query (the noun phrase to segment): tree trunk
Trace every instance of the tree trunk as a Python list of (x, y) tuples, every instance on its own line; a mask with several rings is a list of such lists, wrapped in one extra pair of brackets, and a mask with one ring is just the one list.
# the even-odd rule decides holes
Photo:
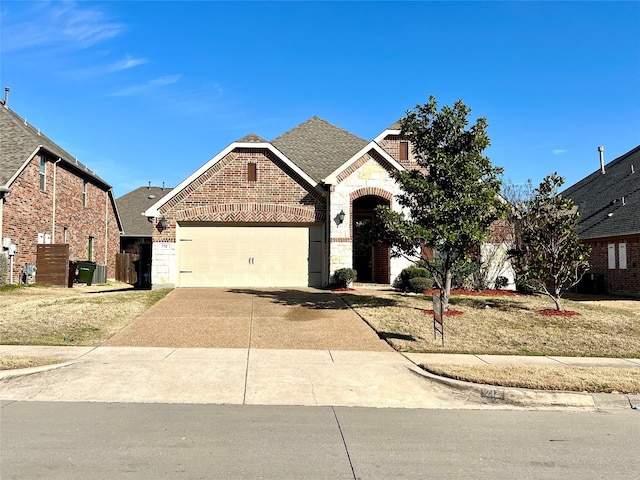
[(445, 272), (444, 287), (441, 291), (442, 312), (444, 312), (448, 310), (450, 295), (451, 291), (452, 277), (452, 270), (448, 268)]

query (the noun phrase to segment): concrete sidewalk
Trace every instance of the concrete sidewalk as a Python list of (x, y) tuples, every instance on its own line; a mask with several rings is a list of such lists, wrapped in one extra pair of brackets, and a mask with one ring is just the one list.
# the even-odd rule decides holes
[(427, 363), (552, 365), (640, 367), (640, 359), (623, 359), (416, 354), (331, 350), (287, 350), (232, 348), (227, 349), (148, 347), (84, 347), (0, 346), (0, 354), (44, 356), (60, 359), (60, 364), (32, 369), (0, 372), (0, 398), (4, 401), (72, 401), (159, 403), (180, 403), (331, 406), (461, 409), (494, 408), (628, 408), (640, 405), (640, 395), (591, 394), (564, 392), (545, 392), (477, 385), (437, 377), (417, 368), (416, 364)]

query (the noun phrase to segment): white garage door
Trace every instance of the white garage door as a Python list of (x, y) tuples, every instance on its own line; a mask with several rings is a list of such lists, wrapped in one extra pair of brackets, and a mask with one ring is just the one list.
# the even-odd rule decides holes
[(322, 278), (322, 228), (317, 226), (213, 226), (204, 224), (194, 225), (185, 224), (178, 227), (178, 240), (179, 287), (280, 287), (321, 286)]

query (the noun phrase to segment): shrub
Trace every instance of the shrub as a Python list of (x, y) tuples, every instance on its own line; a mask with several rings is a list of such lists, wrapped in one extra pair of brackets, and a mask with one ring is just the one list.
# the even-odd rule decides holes
[(426, 290), (429, 290), (433, 288), (433, 281), (431, 278), (419, 277), (414, 277), (409, 280), (408, 285), (408, 291), (415, 293), (421, 293)]
[(342, 268), (335, 271), (334, 275), (336, 283), (341, 287), (347, 287), (351, 282), (355, 281), (357, 277), (357, 273), (355, 269), (349, 268)]
[(430, 274), (428, 270), (418, 267), (408, 267), (403, 269), (400, 275), (402, 285), (404, 289), (408, 289), (410, 280), (414, 278), (430, 278)]
[(523, 282), (517, 282), (516, 285), (516, 291), (519, 293), (526, 295), (534, 295), (536, 292), (534, 288), (527, 284)]
[(503, 276), (498, 276), (495, 281), (495, 288), (498, 289), (506, 288), (509, 282), (507, 278)]

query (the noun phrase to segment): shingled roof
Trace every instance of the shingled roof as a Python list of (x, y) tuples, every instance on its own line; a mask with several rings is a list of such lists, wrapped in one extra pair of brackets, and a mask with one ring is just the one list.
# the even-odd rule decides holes
[(369, 142), (316, 116), (315, 116), (274, 139), (271, 143), (275, 147), (311, 177), (316, 181), (320, 181), (332, 173), (365, 147)]
[(578, 232), (581, 239), (592, 239), (628, 235), (640, 234), (640, 145), (609, 163), (605, 167), (605, 174), (598, 170), (567, 189), (561, 194), (571, 199), (578, 206), (580, 217)]
[(123, 236), (132, 237), (152, 237), (152, 225), (143, 214), (147, 209), (172, 190), (171, 188), (155, 187), (149, 186), (147, 187), (141, 187), (126, 194), (116, 199), (117, 206), (121, 219), (123, 232)]
[(0, 185), (9, 187), (8, 183), (32, 156), (40, 149), (44, 149), (52, 156), (58, 158), (72, 169), (84, 176), (89, 177), (107, 189), (112, 188), (109, 184), (98, 176), (85, 165), (78, 161), (71, 155), (37, 129), (22, 119), (2, 102), (0, 104)]

